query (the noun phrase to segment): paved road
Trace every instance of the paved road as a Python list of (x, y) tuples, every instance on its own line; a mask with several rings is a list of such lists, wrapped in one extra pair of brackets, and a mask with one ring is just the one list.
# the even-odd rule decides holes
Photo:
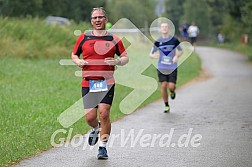
[(23, 161), (16, 166), (35, 166), (58, 167), (69, 166), (73, 167), (92, 166), (129, 166), (133, 167), (138, 166), (164, 166), (179, 167), (183, 166), (206, 167), (214, 166), (223, 167), (252, 167), (252, 68), (251, 64), (247, 63), (246, 58), (239, 54), (224, 50), (205, 47), (197, 47), (196, 51), (201, 57), (204, 68), (211, 77), (184, 86), (177, 91), (177, 96), (176, 100), (171, 102), (172, 109), (171, 113), (167, 114), (163, 113), (163, 105), (161, 99), (112, 124), (112, 133), (111, 137), (114, 141), (108, 149), (110, 158), (106, 161), (96, 160), (97, 150), (97, 146), (93, 147), (87, 147), (81, 141), (76, 140), (74, 144), (82, 143), (79, 147), (73, 147), (70, 143), (68, 147), (55, 148), (35, 157)]

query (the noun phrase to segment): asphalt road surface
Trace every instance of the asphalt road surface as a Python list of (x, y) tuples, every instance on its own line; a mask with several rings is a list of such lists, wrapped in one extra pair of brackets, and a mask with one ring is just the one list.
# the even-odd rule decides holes
[(77, 167), (84, 167), (101, 166), (105, 167), (116, 166), (128, 166), (133, 167), (137, 166), (184, 167), (182, 166), (195, 167), (252, 167), (252, 65), (248, 63), (246, 58), (240, 54), (221, 49), (217, 49), (206, 47), (197, 47), (195, 51), (199, 54), (203, 64), (204, 72), (202, 76), (177, 90), (177, 96), (175, 100), (170, 102), (171, 108), (171, 113), (163, 113), (163, 104), (162, 99), (152, 103), (132, 114), (123, 118), (112, 124), (112, 132), (108, 149), (109, 160), (97, 160), (97, 146), (91, 147), (87, 146), (86, 138), (76, 139), (66, 147), (53, 148), (43, 153), (20, 162), (17, 166), (29, 166), (62, 167), (66, 166)]

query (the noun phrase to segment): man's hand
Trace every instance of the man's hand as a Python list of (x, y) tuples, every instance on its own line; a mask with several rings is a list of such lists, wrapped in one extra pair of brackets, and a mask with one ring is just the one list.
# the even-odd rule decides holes
[(150, 54), (150, 57), (154, 59), (158, 59), (160, 55), (158, 52), (154, 52), (156, 53)]
[(176, 54), (173, 58), (173, 63), (177, 63), (180, 56), (181, 57), (183, 55), (183, 51), (181, 50), (179, 50), (179, 52), (178, 50)]
[(75, 62), (77, 66), (81, 67), (79, 68), (84, 68), (82, 67), (88, 64), (88, 62), (87, 61), (79, 59), (80, 60), (76, 60), (76, 62)]
[(88, 62), (84, 60), (79, 58), (79, 56), (75, 55), (72, 53), (72, 60), (75, 64), (81, 68), (84, 68), (82, 67), (88, 64)]
[(179, 58), (178, 54), (177, 56), (176, 54), (173, 58), (173, 63), (177, 63)]
[(103, 61), (109, 65), (113, 65), (112, 66), (118, 65), (119, 61), (120, 60), (110, 57), (109, 58), (105, 58), (105, 61)]

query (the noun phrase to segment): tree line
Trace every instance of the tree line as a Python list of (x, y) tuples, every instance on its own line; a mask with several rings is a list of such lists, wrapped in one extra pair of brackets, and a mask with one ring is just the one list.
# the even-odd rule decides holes
[[(150, 25), (152, 21), (158, 17), (155, 13), (155, 8), (159, 0), (129, 0), (125, 1), (119, 0), (97, 0), (93, 1), (87, 0), (0, 0), (0, 15), (10, 17), (39, 17), (43, 18), (49, 15), (59, 16), (68, 18), (78, 23), (84, 21), (89, 21), (90, 17), (90, 13), (93, 7), (98, 7), (103, 6), (107, 11), (110, 21), (114, 23), (121, 18), (129, 18), (138, 28), (143, 27), (147, 24)], [(161, 15), (168, 18), (174, 23), (177, 31), (184, 20), (185, 21), (189, 22), (195, 21), (200, 28), (201, 32), (201, 37), (208, 38), (219, 32), (223, 33), (230, 40), (234, 40), (244, 33), (251, 35), (252, 25), (252, 0), (164, 0), (165, 12)]]

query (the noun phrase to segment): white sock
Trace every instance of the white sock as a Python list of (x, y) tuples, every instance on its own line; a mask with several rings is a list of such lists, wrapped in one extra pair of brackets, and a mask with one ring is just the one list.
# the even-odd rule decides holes
[(100, 140), (99, 147), (106, 147), (107, 142), (101, 141)]
[(99, 125), (98, 123), (97, 127), (93, 128), (94, 130), (98, 130), (99, 129)]

